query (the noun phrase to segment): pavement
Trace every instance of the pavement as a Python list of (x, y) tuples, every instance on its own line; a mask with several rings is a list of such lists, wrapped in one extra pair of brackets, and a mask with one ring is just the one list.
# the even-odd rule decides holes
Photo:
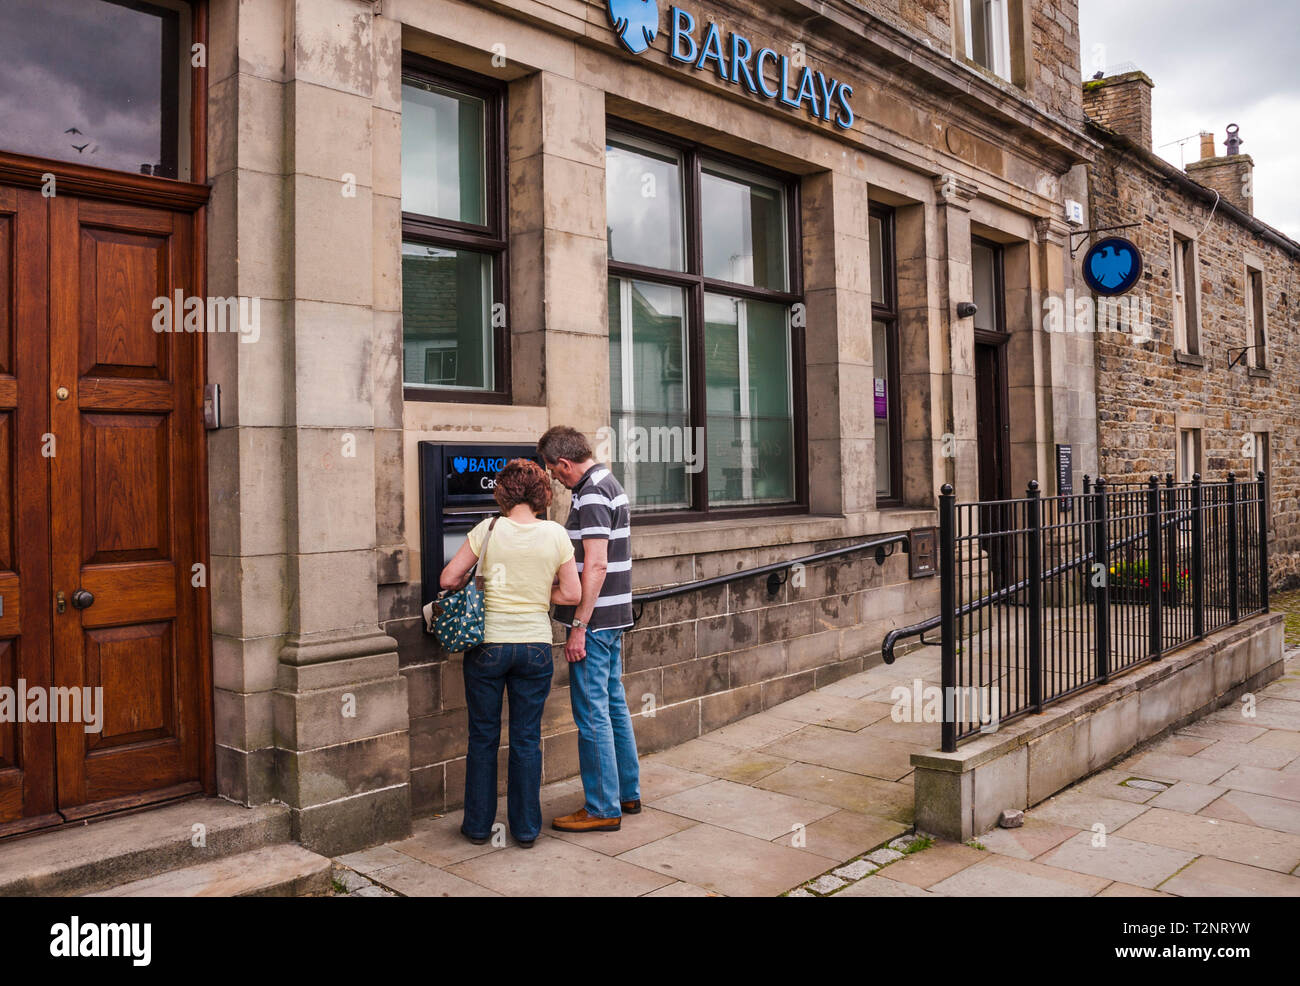
[[(1257, 695), (1253, 719), (1231, 705), (1030, 810), (1022, 828), (993, 831), (964, 845), (913, 834), (911, 754), (938, 748), (939, 724), (893, 721), (893, 688), (939, 680), (939, 649), (923, 648), (888, 666), (873, 668), (642, 760), (643, 812), (625, 817), (620, 832), (574, 835), (545, 829), (532, 849), (519, 848), (503, 831), (489, 844), (475, 847), (460, 834), (460, 811), (417, 821), (411, 838), (337, 858), (336, 891), (354, 896), (1043, 896), (1221, 895), (1300, 896), (1300, 650), (1292, 652), (1285, 676)], [(545, 785), (541, 804), (546, 820), (582, 806), (580, 779)]]

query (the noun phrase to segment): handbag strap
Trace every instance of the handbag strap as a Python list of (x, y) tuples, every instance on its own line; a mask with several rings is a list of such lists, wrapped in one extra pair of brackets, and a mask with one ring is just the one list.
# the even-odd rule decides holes
[(477, 560), (471, 571), (475, 587), (481, 594), (485, 589), (485, 578), (477, 572), (480, 566), (486, 561), (487, 550), (495, 525), (499, 519), (499, 516), (492, 519), (484, 539), (482, 547)]

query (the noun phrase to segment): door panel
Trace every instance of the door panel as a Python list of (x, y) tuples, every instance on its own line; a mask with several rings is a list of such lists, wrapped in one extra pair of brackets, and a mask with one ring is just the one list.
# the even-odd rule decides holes
[[(51, 684), (51, 630), (48, 496), (49, 462), (42, 454), (47, 427), (48, 350), (46, 298), (47, 280), (47, 203), (38, 192), (0, 186), (0, 602), (0, 684), (16, 698), (22, 686), (45, 688)], [(48, 723), (19, 723), (13, 707), (0, 723), (0, 833), (55, 821), (54, 734)]]
[[(200, 334), (154, 332), (154, 298), (192, 294), (193, 217), (160, 209), (94, 202), (61, 196), (51, 202), (50, 317), (51, 384), (69, 389), (67, 400), (51, 399), (51, 431), (57, 436), (58, 452), (52, 461), (52, 582), (69, 600), (65, 612), (54, 614), (54, 671), (59, 685), (102, 690), (102, 731), (88, 733), (80, 722), (57, 725), (58, 809), (80, 816), (86, 806), (198, 781), (201, 773), (202, 645), (198, 635), (198, 593), (190, 584), (191, 567), (199, 561), (198, 416)], [(92, 593), (93, 602), (79, 610), (73, 598), (78, 589)]]

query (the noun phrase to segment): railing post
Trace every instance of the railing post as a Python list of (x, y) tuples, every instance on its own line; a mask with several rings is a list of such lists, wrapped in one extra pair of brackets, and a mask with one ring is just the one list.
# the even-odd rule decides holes
[[(1095, 564), (1100, 566), (1101, 583), (1093, 588), (1095, 645), (1096, 649), (1096, 675), (1103, 684), (1109, 680), (1109, 582), (1110, 570), (1108, 554), (1106, 484), (1103, 477), (1097, 477), (1093, 498), (1091, 540), (1095, 547), (1093, 556)], [(1089, 584), (1094, 586), (1095, 580), (1090, 579)]]
[[(1084, 552), (1086, 556), (1094, 555), (1093, 525), (1094, 517), (1092, 512), (1093, 502), (1093, 485), (1091, 475), (1084, 474), (1082, 486), (1083, 493), (1080, 499), (1082, 514), (1082, 535)], [(1086, 578), (1084, 585), (1084, 599), (1089, 602), (1094, 601), (1095, 591), (1091, 578)]]
[(1197, 473), (1192, 477), (1191, 498), (1192, 520), (1192, 548), (1191, 575), (1193, 599), (1193, 631), (1196, 639), (1201, 640), (1205, 638), (1204, 617), (1204, 511), (1202, 480), (1201, 475)]
[(941, 682), (943, 689), (944, 715), (941, 730), (942, 752), (955, 752), (957, 748), (955, 713), (956, 703), (949, 698), (956, 695), (956, 648), (957, 644), (956, 595), (957, 579), (955, 537), (955, 499), (953, 487), (947, 483), (941, 488), (939, 500), (939, 538), (941, 601)]
[(1149, 651), (1151, 660), (1159, 660), (1162, 653), (1163, 605), (1161, 581), (1163, 569), (1162, 553), (1161, 500), (1158, 476), (1152, 475), (1148, 481), (1147, 504), (1147, 534), (1148, 548), (1147, 569), (1149, 617)]
[(1267, 508), (1267, 478), (1264, 471), (1259, 471), (1257, 477), (1259, 492), (1259, 555), (1260, 563), (1259, 578), (1261, 611), (1269, 612), (1269, 575), (1268, 538), (1269, 518)]
[(1228, 537), (1229, 623), (1236, 624), (1239, 618), (1239, 608), (1238, 595), (1239, 587), (1238, 528), (1239, 520), (1236, 476), (1230, 472), (1227, 477), (1227, 501), (1228, 505), (1227, 532)]
[(1026, 571), (1030, 607), (1028, 633), (1030, 690), (1029, 703), (1035, 713), (1041, 713), (1043, 709), (1042, 692), (1042, 629), (1043, 615), (1042, 592), (1042, 521), (1040, 488), (1037, 480), (1031, 480), (1027, 491), (1029, 516), (1028, 531), (1028, 554)]
[(1166, 490), (1165, 499), (1165, 508), (1169, 521), (1164, 548), (1164, 566), (1167, 574), (1162, 574), (1162, 585), (1167, 583), (1169, 602), (1176, 607), (1182, 604), (1177, 587), (1178, 550), (1177, 545), (1179, 527), (1177, 507), (1177, 495), (1174, 487), (1175, 481), (1172, 473), (1167, 473), (1165, 479)]

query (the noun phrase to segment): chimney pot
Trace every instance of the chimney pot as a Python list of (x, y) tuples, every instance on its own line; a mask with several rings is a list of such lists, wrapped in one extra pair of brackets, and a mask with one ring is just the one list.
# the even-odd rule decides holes
[(1200, 160), (1207, 160), (1215, 158), (1217, 154), (1215, 137), (1213, 133), (1207, 132), (1201, 132), (1200, 136), (1201, 146)]
[(1225, 143), (1226, 155), (1233, 156), (1240, 154), (1240, 147), (1244, 142), (1239, 135), (1239, 127), (1236, 123), (1228, 125)]

